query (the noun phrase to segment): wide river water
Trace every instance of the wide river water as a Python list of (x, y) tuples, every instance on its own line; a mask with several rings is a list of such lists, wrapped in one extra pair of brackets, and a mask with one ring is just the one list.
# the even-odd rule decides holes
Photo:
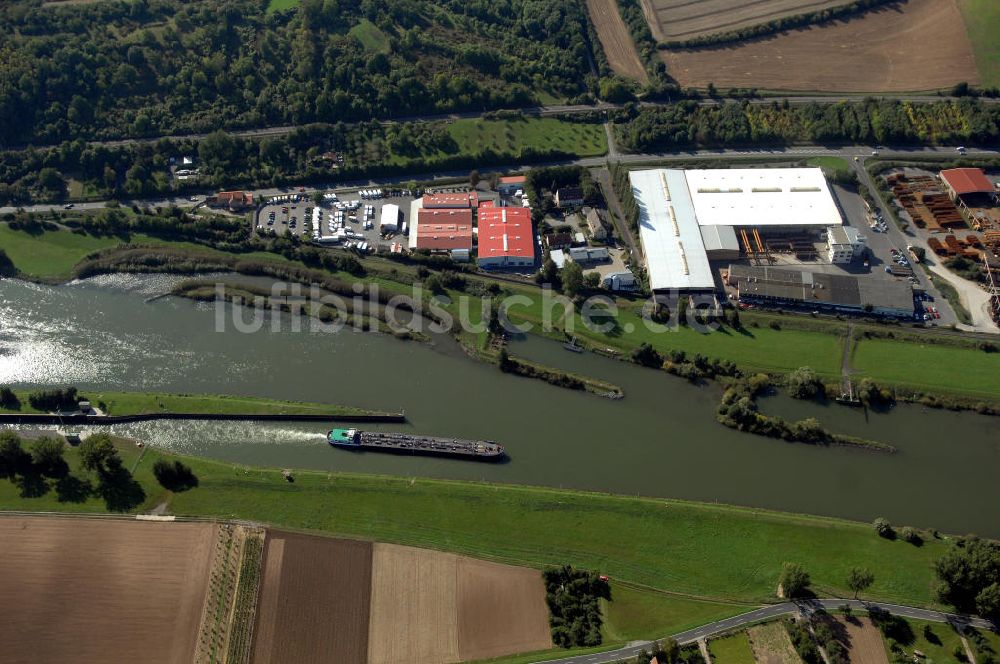
[(567, 353), (557, 344), (533, 337), (512, 342), (513, 353), (611, 381), (625, 388), (626, 399), (613, 401), (499, 373), (495, 368), (470, 360), (445, 338), (432, 345), (347, 330), (334, 334), (290, 330), (290, 321), (252, 334), (217, 330), (214, 306), (174, 298), (148, 299), (169, 289), (173, 277), (118, 275), (53, 287), (0, 279), (0, 383), (18, 386), (73, 385), (92, 392), (102, 389), (249, 395), (360, 406), (383, 410), (404, 409), (410, 424), (392, 427), (432, 434), (494, 439), (508, 447), (510, 462), (494, 465), (448, 460), (346, 452), (325, 445), (323, 424), (161, 422), (115, 427), (116, 431), (180, 452), (247, 464), (517, 483), (720, 502), (867, 520), (883, 516), (896, 523), (1000, 537), (1000, 419), (904, 406), (879, 416), (840, 406), (802, 403), (781, 396), (763, 400), (764, 409), (791, 418), (814, 416), (834, 430), (888, 442), (899, 448), (898, 455), (788, 443), (730, 431), (713, 420), (719, 389), (693, 386), (676, 377), (597, 356)]

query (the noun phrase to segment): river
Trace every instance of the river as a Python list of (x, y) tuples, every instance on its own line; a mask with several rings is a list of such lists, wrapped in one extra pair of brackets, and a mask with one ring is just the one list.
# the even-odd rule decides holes
[(55, 287), (10, 280), (0, 280), (0, 384), (28, 387), (72, 384), (92, 393), (100, 389), (248, 395), (352, 405), (383, 410), (404, 409), (410, 424), (395, 427), (424, 433), (496, 440), (507, 447), (511, 461), (499, 465), (339, 451), (325, 445), (323, 425), (193, 422), (147, 423), (118, 427), (114, 430), (178, 452), (249, 464), (530, 484), (728, 503), (869, 521), (881, 515), (896, 523), (1000, 537), (1000, 482), (1000, 420), (903, 405), (879, 416), (856, 409), (799, 402), (780, 396), (763, 400), (764, 409), (791, 418), (815, 416), (831, 429), (892, 443), (900, 453), (888, 455), (847, 448), (825, 448), (766, 439), (725, 429), (713, 420), (719, 388), (693, 386), (682, 379), (598, 356), (565, 352), (558, 344), (533, 337), (512, 341), (511, 353), (608, 380), (625, 388), (626, 399), (613, 401), (505, 374), (467, 358), (445, 339), (432, 345), (347, 330), (332, 334), (291, 330), (286, 316), (277, 332), (268, 325), (256, 333), (217, 332), (214, 306), (175, 298), (146, 300), (169, 289), (174, 277), (116, 275)]

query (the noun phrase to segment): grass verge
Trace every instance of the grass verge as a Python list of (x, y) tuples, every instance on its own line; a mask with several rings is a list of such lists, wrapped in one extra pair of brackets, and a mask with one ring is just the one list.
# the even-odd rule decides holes
[[(84, 391), (80, 394), (95, 404), (102, 402), (107, 406), (106, 411), (108, 415), (129, 415), (164, 412), (207, 414), (211, 413), (261, 415), (271, 414), (334, 415), (352, 415), (373, 414), (373, 411), (347, 406), (289, 401), (251, 397), (208, 395), (195, 395), (142, 392)], [(15, 391), (23, 405), (19, 411), (0, 408), (0, 413), (41, 413), (28, 404), (28, 390)]]
[[(877, 537), (868, 525), (833, 519), (659, 499), (647, 499), (540, 488), (318, 472), (298, 471), (289, 483), (278, 469), (254, 468), (196, 458), (184, 458), (200, 481), (194, 490), (173, 494), (162, 489), (152, 476), (151, 465), (166, 454), (149, 447), (135, 468), (135, 479), (144, 487), (146, 499), (139, 511), (163, 504), (174, 514), (252, 520), (286, 527), (450, 551), (492, 560), (540, 568), (567, 563), (607, 574), (614, 580), (714, 601), (758, 602), (773, 600), (781, 565), (786, 561), (799, 562), (809, 571), (819, 594), (849, 595), (845, 582), (850, 567), (867, 567), (876, 572), (870, 598), (917, 605), (933, 605), (933, 561), (945, 551), (945, 542), (930, 539), (921, 547)], [(104, 511), (104, 502), (92, 496), (81, 502), (66, 501), (56, 490), (46, 490), (31, 498), (23, 497), (16, 485), (4, 480), (0, 484), (0, 509), (43, 511)], [(72, 448), (66, 452), (71, 468), (79, 467), (78, 452)]]

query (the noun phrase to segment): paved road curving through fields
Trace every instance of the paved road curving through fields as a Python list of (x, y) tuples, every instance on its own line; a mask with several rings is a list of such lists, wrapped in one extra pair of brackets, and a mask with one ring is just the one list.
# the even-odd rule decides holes
[[(859, 600), (834, 599), (788, 602), (768, 606), (672, 635), (682, 646), (738, 628), (748, 626), (761, 621), (791, 614), (807, 615), (819, 609), (835, 610), (847, 605), (853, 610), (881, 609), (894, 615), (922, 620), (947, 623), (957, 626), (968, 626), (992, 630), (997, 629), (992, 623), (980, 618), (906, 606)], [(545, 664), (610, 664), (638, 655), (641, 651), (650, 649), (651, 641), (629, 645), (619, 649), (605, 652), (543, 661)]]

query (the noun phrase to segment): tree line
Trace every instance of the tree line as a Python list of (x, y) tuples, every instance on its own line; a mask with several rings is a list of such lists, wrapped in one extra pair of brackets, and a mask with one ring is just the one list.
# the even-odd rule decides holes
[(748, 101), (702, 106), (691, 100), (654, 107), (629, 107), (612, 114), (619, 146), (633, 152), (651, 152), (699, 146), (723, 147), (757, 144), (880, 144), (946, 144), (958, 142), (979, 145), (996, 145), (1000, 137), (1000, 107), (969, 98), (928, 103), (870, 98), (859, 102), (819, 103), (791, 106), (787, 101), (768, 104), (752, 104)]

